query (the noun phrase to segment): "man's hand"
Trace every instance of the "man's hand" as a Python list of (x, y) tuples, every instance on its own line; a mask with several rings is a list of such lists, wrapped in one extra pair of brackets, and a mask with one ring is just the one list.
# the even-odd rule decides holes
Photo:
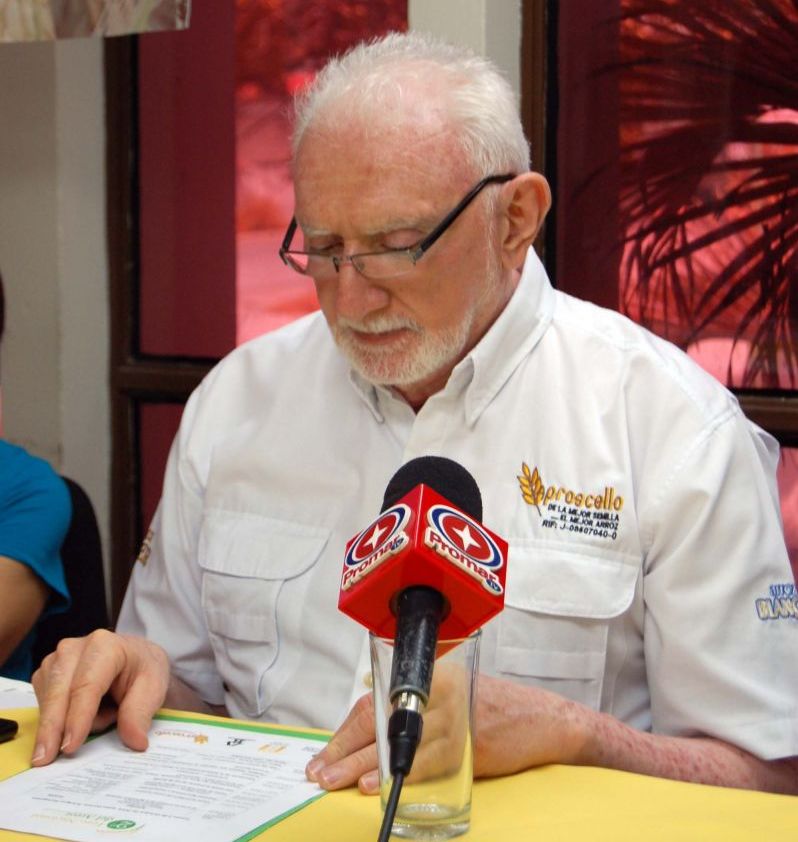
[(80, 747), (91, 732), (104, 729), (116, 721), (120, 737), (124, 744), (135, 750), (145, 750), (148, 744), (147, 733), (154, 713), (163, 705), (170, 683), (170, 670), (167, 656), (159, 646), (144, 639), (120, 635), (106, 630), (98, 630), (86, 637), (63, 639), (55, 651), (46, 657), (32, 679), (40, 709), (39, 724), (31, 765), (40, 766), (50, 763), (60, 752), (72, 754)]
[(375, 794), (379, 789), (377, 752), (375, 738), (375, 719), (372, 693), (359, 698), (328, 744), (306, 766), (306, 777), (328, 791), (349, 787), (357, 782), (360, 791), (366, 794)]
[(477, 694), (475, 756), (475, 777), (490, 777), (511, 774), (525, 769), (553, 763), (578, 764), (581, 760), (590, 729), (589, 720), (596, 714), (577, 703), (551, 692), (480, 674)]
[[(576, 762), (583, 740), (582, 707), (555, 694), (502, 680), (480, 675), (477, 694), (475, 755), (474, 777), (503, 775), (550, 762)], [(362, 793), (375, 794), (379, 787), (373, 701), (372, 694), (360, 698), (326, 747), (308, 765), (306, 772), (309, 779), (330, 790), (343, 788), (356, 784)], [(424, 715), (423, 737), (417, 752), (409, 782), (447, 774), (461, 763), (465, 745), (465, 722), (459, 722), (451, 703), (454, 682), (458, 681), (457, 668), (450, 670), (437, 669), (434, 675), (430, 704)], [(465, 692), (460, 685), (455, 692)]]

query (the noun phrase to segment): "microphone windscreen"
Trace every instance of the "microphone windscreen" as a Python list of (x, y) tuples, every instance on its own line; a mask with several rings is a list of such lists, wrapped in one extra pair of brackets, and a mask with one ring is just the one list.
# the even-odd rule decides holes
[(412, 459), (399, 468), (387, 485), (381, 511), (385, 511), (419, 484), (424, 484), (435, 491), (459, 509), (477, 521), (482, 521), (482, 498), (476, 482), (470, 472), (457, 462), (446, 457), (434, 456), (424, 456)]

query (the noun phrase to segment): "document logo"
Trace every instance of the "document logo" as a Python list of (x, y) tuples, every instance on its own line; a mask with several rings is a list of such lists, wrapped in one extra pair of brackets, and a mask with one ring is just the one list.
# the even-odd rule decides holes
[(118, 819), (107, 822), (106, 827), (109, 829), (118, 831), (123, 830), (130, 830), (136, 827), (136, 822), (131, 820), (123, 819)]
[(155, 728), (152, 733), (154, 737), (180, 738), (189, 739), (198, 744), (204, 744), (208, 743), (208, 736), (204, 734), (195, 732), (188, 729), (184, 730), (176, 728)]
[(279, 754), (284, 752), (288, 747), (287, 743), (273, 742), (262, 744), (258, 749), (259, 752), (269, 754)]

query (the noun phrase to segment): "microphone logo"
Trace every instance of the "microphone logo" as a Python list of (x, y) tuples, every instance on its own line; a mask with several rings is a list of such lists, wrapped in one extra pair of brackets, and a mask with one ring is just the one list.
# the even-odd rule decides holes
[(425, 532), (424, 543), (439, 555), (458, 566), (465, 572), (477, 580), (490, 592), (496, 595), (503, 593), (501, 581), (494, 571), (500, 569), (504, 563), (504, 556), (493, 538), (486, 532), (482, 526), (463, 513), (446, 505), (438, 504), (430, 507), (427, 512), (428, 527)]
[(413, 512), (407, 504), (398, 504), (383, 512), (352, 541), (346, 553), (341, 585), (341, 590), (347, 590), (388, 559), (403, 549), (410, 542), (405, 530)]

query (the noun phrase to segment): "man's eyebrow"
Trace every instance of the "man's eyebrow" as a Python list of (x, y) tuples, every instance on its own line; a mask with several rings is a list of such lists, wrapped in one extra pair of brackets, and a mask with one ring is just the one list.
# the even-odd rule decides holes
[[(365, 228), (359, 235), (364, 238), (373, 238), (403, 230), (417, 230), (421, 231), (433, 228), (439, 221), (439, 217), (430, 215), (423, 217), (406, 217), (394, 219), (382, 225)], [(306, 237), (323, 237), (327, 236), (338, 237), (342, 235), (325, 228), (317, 228), (311, 225), (304, 225), (298, 221), (298, 225)]]
[(387, 224), (372, 232), (366, 231), (367, 235), (387, 234), (403, 230), (422, 230), (433, 227), (439, 220), (438, 216), (428, 216), (423, 216), (405, 217), (392, 220)]
[(306, 237), (337, 236), (327, 229), (321, 228), (315, 228), (312, 226), (304, 225), (297, 220), (297, 224), (299, 228)]

